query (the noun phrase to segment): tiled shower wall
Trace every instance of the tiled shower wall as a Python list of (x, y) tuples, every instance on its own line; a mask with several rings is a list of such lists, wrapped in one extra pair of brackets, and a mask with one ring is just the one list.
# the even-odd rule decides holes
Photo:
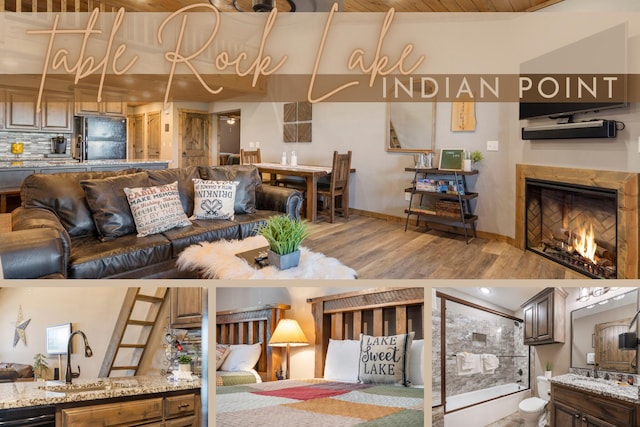
[[(446, 348), (445, 360), (446, 374), (446, 395), (451, 396), (467, 392), (479, 390), (499, 385), (519, 382), (524, 386), (528, 386), (529, 370), (528, 346), (523, 345), (524, 328), (521, 322), (517, 324), (514, 320), (462, 305), (451, 301), (447, 301), (445, 332)], [(476, 373), (471, 375), (457, 375), (456, 358), (452, 355), (460, 352), (466, 352), (478, 354), (488, 353), (498, 356), (499, 366), (493, 374)], [(474, 339), (474, 333), (486, 336), (486, 341)], [(522, 369), (522, 376), (517, 372)]]
[(60, 135), (64, 136), (67, 141), (67, 146), (66, 153), (70, 158), (71, 154), (70, 147), (71, 133), (54, 133), (48, 132), (46, 133), (30, 132), (0, 131), (0, 158), (13, 158), (14, 156), (10, 151), (12, 142), (24, 142), (23, 154), (18, 157), (23, 158), (41, 158), (46, 154), (51, 153), (51, 138)]

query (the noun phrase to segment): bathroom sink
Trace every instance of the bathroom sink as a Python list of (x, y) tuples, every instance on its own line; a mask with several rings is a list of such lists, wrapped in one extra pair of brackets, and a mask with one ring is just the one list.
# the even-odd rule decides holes
[(125, 388), (133, 388), (133, 385), (123, 384), (124, 383), (104, 382), (96, 382), (98, 383), (76, 384), (71, 384), (49, 385), (38, 387), (42, 390), (63, 393), (77, 393), (99, 391), (117, 390)]

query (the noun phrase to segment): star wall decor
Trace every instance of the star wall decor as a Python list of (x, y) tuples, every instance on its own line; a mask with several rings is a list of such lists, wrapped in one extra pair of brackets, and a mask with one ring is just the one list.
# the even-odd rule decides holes
[(18, 316), (17, 318), (15, 330), (13, 343), (13, 347), (15, 347), (19, 341), (22, 341), (25, 346), (26, 344), (26, 335), (25, 331), (31, 319), (23, 320), (23, 315), (22, 308), (23, 307), (19, 306)]

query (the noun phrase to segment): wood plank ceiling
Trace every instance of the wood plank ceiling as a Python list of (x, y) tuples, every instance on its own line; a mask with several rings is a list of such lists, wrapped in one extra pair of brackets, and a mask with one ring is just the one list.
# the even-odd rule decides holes
[[(343, 11), (348, 12), (385, 12), (393, 7), (397, 12), (513, 12), (534, 11), (562, 1), (563, 0), (343, 0)], [(177, 10), (189, 4), (201, 3), (205, 0), (58, 0), (0, 0), (0, 10), (25, 12), (38, 11), (68, 12), (79, 11), (86, 11), (95, 7), (100, 7), (106, 11), (123, 7), (128, 11), (151, 12), (168, 12)], [(219, 10), (233, 12), (232, 0), (211, 0)], [(251, 10), (251, 0), (237, 0), (241, 10)], [(289, 6), (285, 0), (275, 0), (279, 10), (288, 10)]]

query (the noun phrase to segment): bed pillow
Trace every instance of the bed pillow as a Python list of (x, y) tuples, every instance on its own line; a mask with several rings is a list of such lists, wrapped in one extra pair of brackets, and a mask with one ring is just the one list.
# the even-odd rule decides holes
[(191, 225), (191, 223), (184, 212), (178, 189), (178, 181), (169, 184), (151, 187), (125, 188), (124, 189), (135, 224), (137, 232), (137, 237), (142, 237), (162, 232), (169, 229)]
[(252, 165), (236, 165), (230, 166), (207, 167), (206, 173), (209, 180), (220, 180), (233, 181), (238, 183), (235, 197), (234, 210), (236, 214), (240, 214), (247, 213), (251, 214), (256, 212), (256, 198), (255, 194), (256, 188), (261, 187), (262, 183), (258, 169)]
[(216, 347), (216, 370), (219, 370), (222, 364), (227, 357), (229, 355), (230, 351), (229, 347), (226, 345), (217, 344)]
[(229, 345), (229, 349), (230, 351), (220, 367), (220, 370), (225, 371), (247, 371), (253, 369), (259, 360), (262, 348), (262, 343), (250, 344), (252, 345), (247, 344)]
[(424, 385), (424, 374), (423, 370), (424, 364), (424, 339), (419, 340), (413, 340), (410, 349), (408, 378), (412, 386)]
[(194, 205), (194, 212), (193, 219), (225, 219), (234, 220), (234, 206), (237, 183), (232, 181), (214, 181), (197, 179), (193, 179), (195, 196)]
[(360, 340), (336, 340), (330, 339), (325, 360), (324, 379), (328, 380), (358, 383), (358, 376), (360, 349)]
[(94, 222), (102, 240), (105, 241), (136, 232), (135, 223), (124, 191), (124, 187), (146, 187), (150, 186), (148, 175), (144, 172), (126, 175), (115, 176), (99, 179), (82, 180), (80, 184), (85, 191), (87, 203), (91, 211)]
[(410, 354), (409, 350), (414, 336), (414, 332), (409, 333), (389, 336), (373, 336), (362, 334), (360, 336), (360, 347), (358, 381), (362, 383), (389, 384), (409, 386), (408, 371)]

